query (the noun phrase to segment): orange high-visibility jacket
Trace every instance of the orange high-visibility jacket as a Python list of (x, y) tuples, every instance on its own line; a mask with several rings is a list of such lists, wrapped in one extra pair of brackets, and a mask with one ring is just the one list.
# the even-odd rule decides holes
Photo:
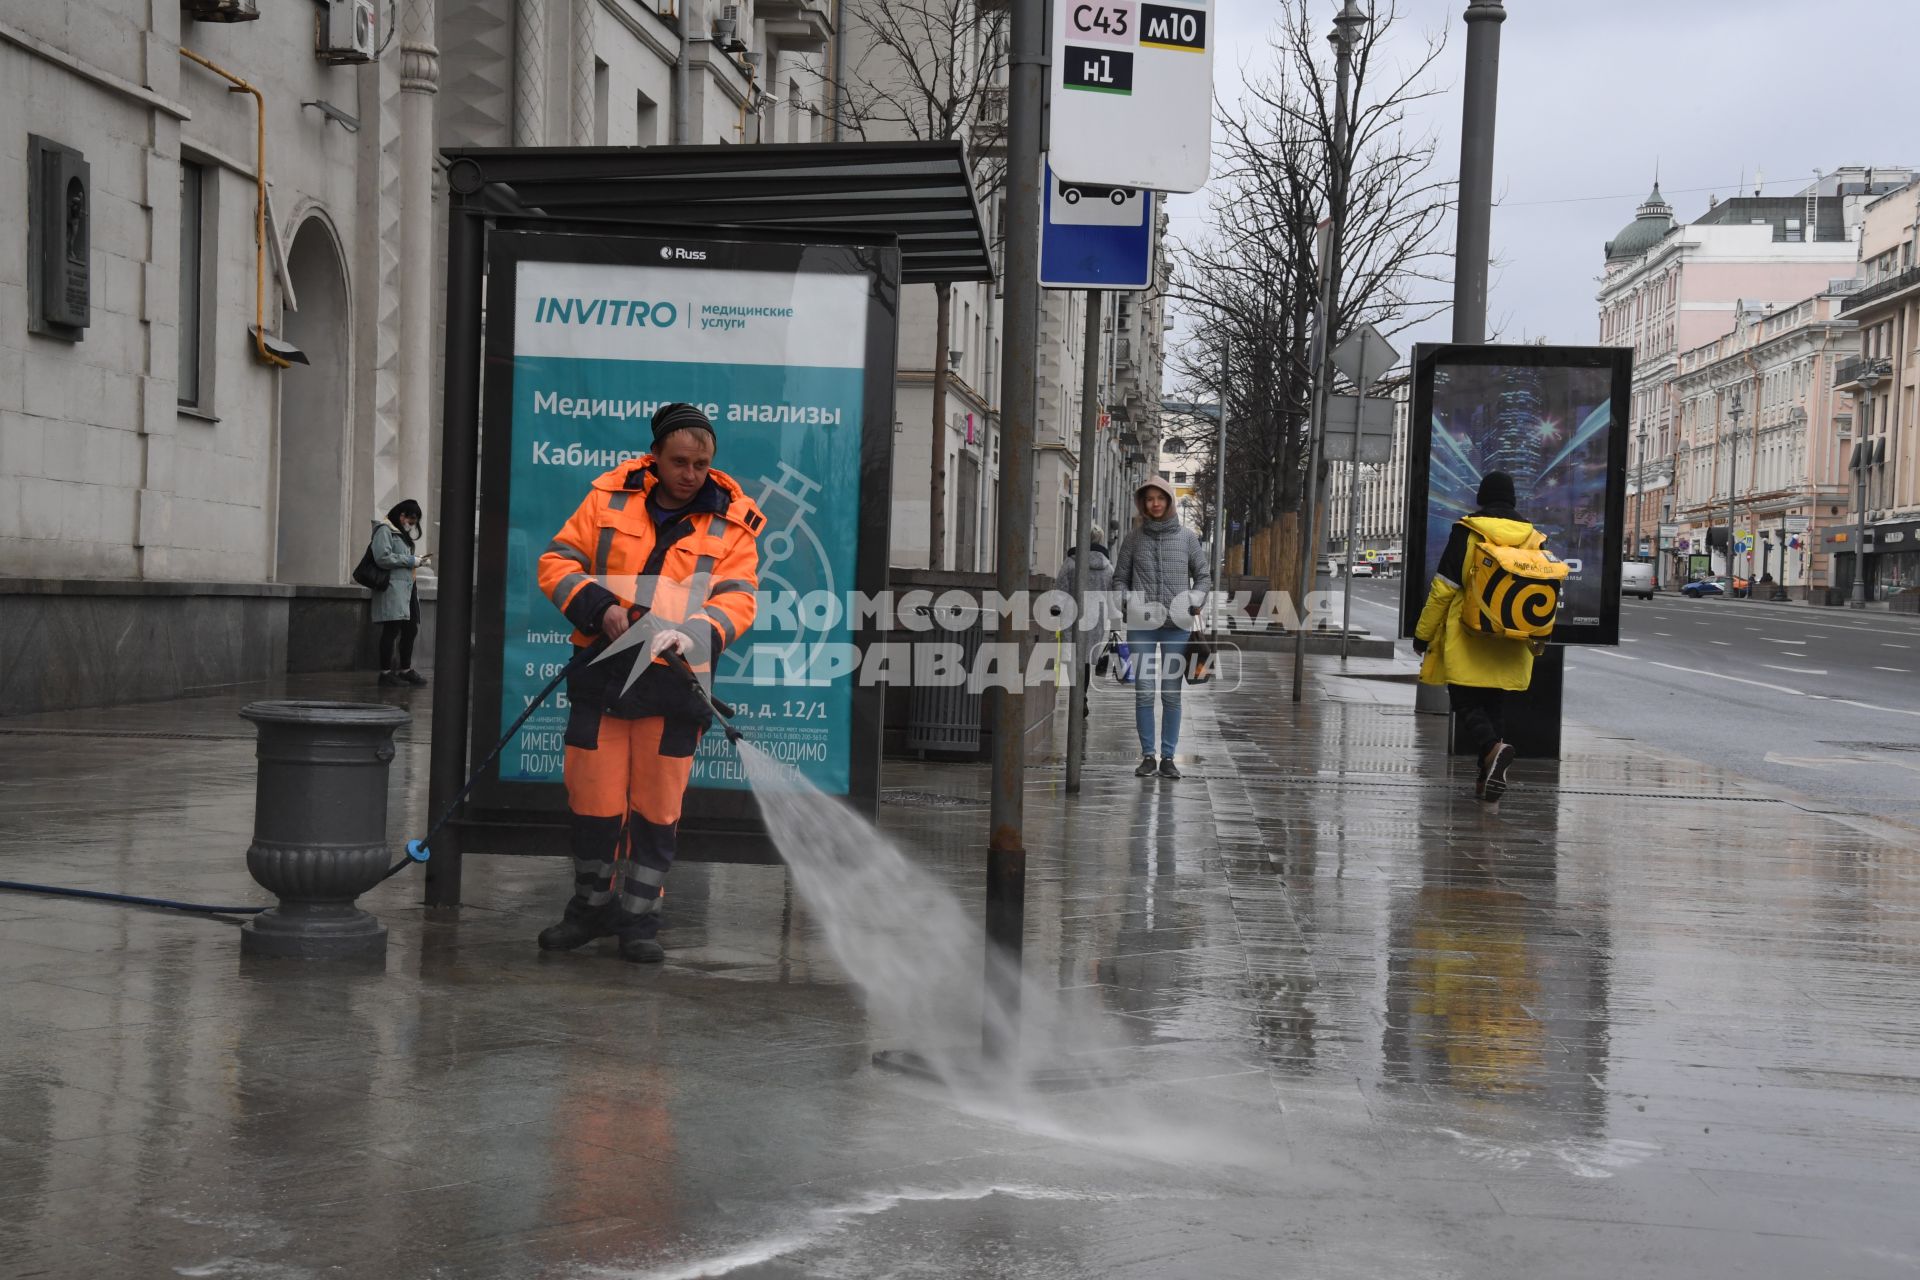
[(539, 587), (575, 626), (574, 645), (586, 648), (600, 636), (601, 618), (609, 604), (639, 605), (659, 623), (688, 632), (699, 652), (687, 655), (697, 669), (747, 631), (755, 618), (758, 571), (757, 536), (766, 524), (764, 515), (733, 478), (715, 469), (689, 506), (658, 523), (646, 500), (658, 481), (649, 455), (602, 474), (538, 561)]

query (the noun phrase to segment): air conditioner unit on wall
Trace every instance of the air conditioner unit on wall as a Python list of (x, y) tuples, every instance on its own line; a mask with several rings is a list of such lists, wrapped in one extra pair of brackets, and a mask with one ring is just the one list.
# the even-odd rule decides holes
[(214, 22), (236, 22), (257, 20), (260, 15), (255, 0), (182, 0), (182, 8), (189, 18), (195, 21)]
[(324, 6), (317, 19), (317, 56), (323, 62), (334, 64), (370, 63), (376, 55), (378, 14), (375, 0), (324, 0)]

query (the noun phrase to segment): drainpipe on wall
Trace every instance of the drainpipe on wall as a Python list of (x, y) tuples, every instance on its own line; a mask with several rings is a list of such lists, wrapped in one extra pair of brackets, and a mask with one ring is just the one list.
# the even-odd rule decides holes
[(185, 57), (230, 82), (229, 93), (249, 93), (256, 102), (256, 214), (255, 221), (256, 243), (256, 315), (253, 333), (256, 354), (262, 362), (270, 367), (283, 369), (291, 367), (291, 362), (270, 350), (267, 343), (264, 314), (266, 180), (264, 167), (265, 153), (264, 97), (259, 90), (240, 77), (222, 68), (191, 50), (181, 47), (179, 51)]
[(691, 49), (694, 42), (711, 40), (709, 35), (697, 35), (704, 21), (704, 8), (701, 0), (682, 0), (680, 27), (680, 48), (674, 67), (673, 144), (688, 145), (693, 141), (692, 82)]

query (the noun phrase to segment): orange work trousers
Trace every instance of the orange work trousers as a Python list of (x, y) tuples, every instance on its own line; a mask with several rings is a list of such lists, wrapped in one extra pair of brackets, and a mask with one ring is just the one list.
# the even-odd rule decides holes
[(574, 867), (574, 894), (567, 906), (567, 916), (621, 937), (651, 938), (657, 933), (665, 878), (673, 863), (678, 823), (693, 761), (691, 757), (662, 756), (660, 748), (666, 718), (621, 719), (608, 715), (601, 719), (596, 748), (565, 748), (564, 775), (570, 813), (570, 836)]

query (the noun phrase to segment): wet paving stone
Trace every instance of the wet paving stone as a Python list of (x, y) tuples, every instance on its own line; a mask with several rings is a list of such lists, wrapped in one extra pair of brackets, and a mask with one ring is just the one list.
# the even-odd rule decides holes
[[(1057, 759), (1035, 759), (1026, 787), (1028, 1035), (1094, 1084), (969, 1098), (873, 1068), (875, 1050), (977, 1039), (978, 1011), (967, 1000), (894, 1018), (870, 1009), (781, 867), (687, 863), (673, 873), (664, 967), (625, 966), (605, 946), (553, 957), (531, 945), (567, 891), (557, 861), (471, 858), (459, 916), (428, 919), (407, 876), (364, 899), (393, 932), (385, 969), (355, 974), (242, 961), (230, 922), (0, 894), (0, 1272), (10, 1275), (532, 1277), (1321, 1277), (1914, 1276), (1920, 1256), (1920, 854), (1916, 835), (1570, 724), (1562, 762), (1521, 761), (1508, 799), (1490, 814), (1404, 682), (1352, 678), (1318, 659), (1297, 707), (1283, 658), (1254, 658), (1238, 691), (1189, 690), (1178, 781), (1135, 779), (1130, 698), (1095, 698), (1084, 792), (1066, 796)], [(253, 798), (251, 737), (234, 712), (263, 689), (153, 705), (0, 721), (0, 876), (206, 900), (261, 901), (242, 864)], [(888, 762), (881, 826), (977, 916), (981, 907), (989, 774), (983, 766)], [(404, 840), (424, 809), (428, 699), (394, 691), (417, 714), (392, 770), (392, 840)], [(284, 692), (373, 698), (336, 677), (309, 677)]]

